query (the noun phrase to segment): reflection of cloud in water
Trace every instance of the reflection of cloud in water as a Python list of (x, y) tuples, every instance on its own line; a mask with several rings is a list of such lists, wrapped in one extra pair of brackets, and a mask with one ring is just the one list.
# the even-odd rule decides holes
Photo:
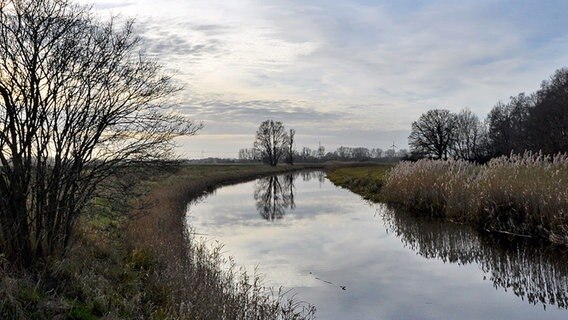
[[(265, 220), (257, 209), (257, 201), (252, 195), (260, 185), (270, 186), (270, 181), (246, 183), (219, 189), (216, 196), (207, 199), (189, 210), (195, 220), (190, 222), (198, 233), (207, 234), (208, 241), (217, 240), (223, 243), (226, 255), (233, 255), (238, 263), (250, 270), (257, 268), (266, 275), (265, 284), (269, 286), (293, 288), (300, 298), (317, 306), (319, 319), (486, 319), (503, 318), (526, 319), (565, 319), (565, 310), (549, 307), (545, 312), (540, 305), (535, 306), (524, 302), (503, 290), (494, 290), (488, 281), (481, 280), (484, 274), (496, 283), (512, 283), (523, 278), (529, 268), (526, 264), (534, 262), (529, 251), (520, 256), (509, 250), (499, 258), (489, 256), (501, 254), (497, 249), (485, 248), (487, 241), (470, 230), (456, 225), (430, 224), (413, 220), (401, 214), (396, 216), (389, 212), (374, 216), (377, 206), (366, 203), (357, 196), (326, 181), (320, 185), (318, 174), (298, 174), (293, 181), (292, 193), (295, 209), (290, 211), (291, 201), (281, 219)], [(278, 198), (291, 197), (285, 176), (280, 175), (278, 181), (284, 194)], [(525, 291), (539, 297), (538, 289), (529, 288), (536, 280), (532, 279), (524, 284)], [(538, 277), (541, 271), (547, 279), (553, 274), (536, 266), (530, 277)], [(511, 263), (526, 263), (524, 267), (506, 266)], [(560, 292), (562, 286), (555, 284), (553, 291)], [(388, 233), (382, 228), (383, 220), (387, 226)], [(331, 281), (333, 285), (316, 279)], [(557, 283), (564, 278), (556, 276)], [(524, 285), (514, 284), (520, 289)], [(562, 273), (562, 267), (555, 270)]]
[[(280, 220), (285, 216), (287, 211), (292, 211), (296, 209), (296, 204), (294, 195), (295, 189), (295, 180), (301, 176), (303, 182), (308, 182), (313, 179), (317, 179), (321, 183), (325, 183), (325, 173), (322, 171), (302, 171), (294, 173), (267, 177), (256, 180), (254, 192), (254, 198), (256, 202), (256, 207), (260, 215), (266, 220), (271, 221)], [(316, 212), (312, 210), (310, 212)]]
[[(254, 181), (220, 188), (210, 192), (187, 204), (188, 220), (195, 224), (199, 218), (191, 214), (198, 205), (201, 209), (208, 207), (209, 214), (198, 223), (211, 227), (220, 228), (227, 226), (262, 226), (269, 222), (277, 222), (281, 224), (299, 223), (297, 220), (312, 219), (323, 214), (342, 214), (350, 210), (338, 210), (338, 206), (333, 193), (327, 195), (328, 201), (323, 203), (313, 195), (320, 191), (321, 185), (325, 185), (325, 174), (321, 171), (301, 171), (293, 173), (261, 178)], [(297, 180), (305, 182), (315, 180), (319, 182), (320, 186), (309, 184), (302, 184), (300, 206), (297, 201), (295, 184)], [(252, 188), (257, 212), (250, 209), (250, 192)], [(295, 212), (294, 215), (284, 218), (289, 212)], [(223, 195), (217, 198), (218, 193)]]
[(494, 287), (512, 291), (516, 295), (532, 304), (555, 305), (560, 308), (568, 309), (568, 265), (556, 248), (549, 246), (532, 243), (525, 239), (507, 239), (482, 234), (467, 227), (421, 217), (403, 212), (395, 212), (391, 210), (380, 210), (387, 232), (392, 232), (403, 242), (406, 247), (429, 259), (437, 259), (447, 263), (453, 263), (461, 265), (474, 263), (478, 265), (493, 283)]

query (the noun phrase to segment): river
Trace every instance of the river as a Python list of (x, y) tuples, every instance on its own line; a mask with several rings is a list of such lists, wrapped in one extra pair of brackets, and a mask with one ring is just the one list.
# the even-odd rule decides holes
[(336, 187), (326, 179), (324, 173), (315, 171), (268, 177), (245, 183), (220, 188), (213, 193), (188, 205), (187, 224), (206, 241), (217, 241), (224, 244), (224, 251), (248, 270), (258, 269), (264, 276), (266, 285), (290, 290), (299, 299), (315, 305), (319, 319), (568, 319), (568, 261), (560, 249), (532, 244), (518, 239), (514, 241), (482, 235), (468, 227), (417, 217), (408, 213), (396, 212), (381, 204), (372, 204), (347, 190)]

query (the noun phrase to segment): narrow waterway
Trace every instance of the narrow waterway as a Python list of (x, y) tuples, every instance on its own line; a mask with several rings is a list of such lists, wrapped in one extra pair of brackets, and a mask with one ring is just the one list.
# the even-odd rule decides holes
[(351, 192), (337, 187), (327, 180), (323, 172), (303, 172), (264, 178), (251, 182), (221, 188), (212, 194), (188, 205), (188, 225), (206, 241), (218, 241), (224, 244), (225, 253), (234, 257), (237, 263), (252, 271), (256, 268), (265, 275), (266, 285), (291, 289), (298, 299), (306, 301), (316, 306), (318, 319), (568, 319), (568, 261), (559, 248), (541, 247), (529, 243), (505, 241), (481, 235), (467, 227), (423, 219), (401, 212), (394, 212), (379, 204), (370, 204)]

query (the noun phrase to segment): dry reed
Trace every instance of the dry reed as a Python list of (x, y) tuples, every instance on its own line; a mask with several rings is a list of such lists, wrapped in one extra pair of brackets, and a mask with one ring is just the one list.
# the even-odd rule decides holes
[(383, 199), (388, 203), (399, 205), (410, 210), (426, 214), (445, 217), (455, 221), (472, 223), (485, 230), (543, 239), (556, 243), (568, 245), (568, 155), (562, 154), (548, 156), (528, 152), (521, 155), (514, 155), (494, 159), (484, 166), (460, 160), (421, 160), (415, 163), (404, 162), (395, 167), (390, 173), (382, 190)]

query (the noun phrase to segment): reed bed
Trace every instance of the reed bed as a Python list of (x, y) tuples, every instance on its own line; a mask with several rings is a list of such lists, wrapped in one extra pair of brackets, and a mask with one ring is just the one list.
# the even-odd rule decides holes
[(414, 163), (404, 161), (392, 169), (381, 192), (384, 201), (419, 213), (443, 217), (458, 222), (471, 223), (484, 230), (540, 239), (559, 244), (568, 245), (568, 155), (560, 154), (549, 156), (527, 152), (521, 155), (514, 155), (492, 159), (488, 164), (482, 165), (460, 160), (421, 160)]

